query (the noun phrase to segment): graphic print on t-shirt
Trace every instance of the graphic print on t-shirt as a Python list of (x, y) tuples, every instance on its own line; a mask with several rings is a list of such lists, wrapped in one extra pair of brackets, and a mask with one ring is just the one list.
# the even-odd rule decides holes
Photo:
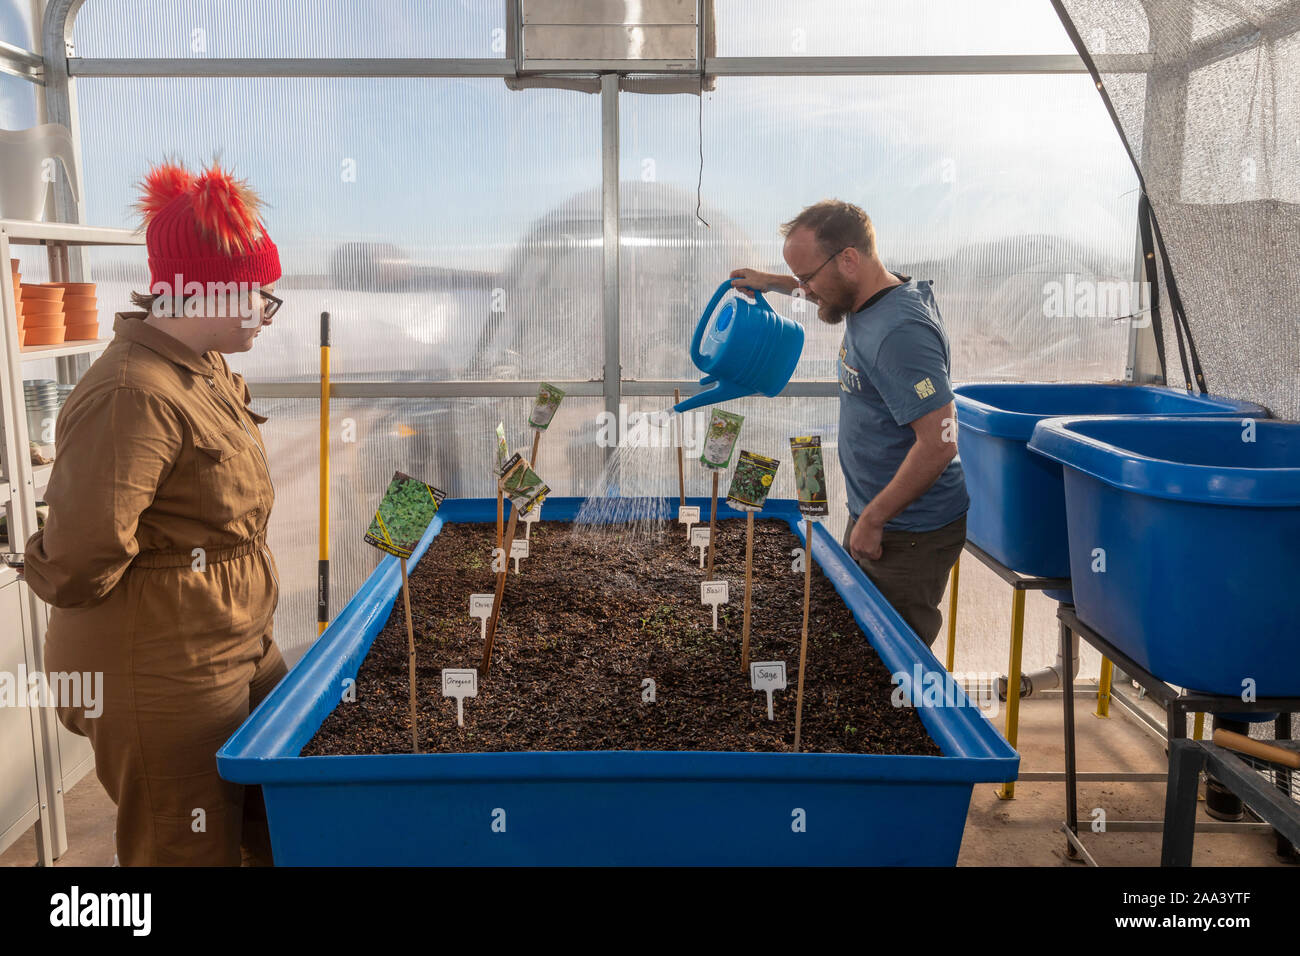
[(846, 363), (847, 348), (842, 344), (839, 354), (839, 376), (840, 386), (843, 391), (854, 393), (861, 392), (862, 388), (859, 370)]

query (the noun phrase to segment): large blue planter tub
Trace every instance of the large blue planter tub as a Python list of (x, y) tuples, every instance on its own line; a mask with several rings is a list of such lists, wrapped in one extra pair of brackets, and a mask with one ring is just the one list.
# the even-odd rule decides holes
[(1123, 418), (1057, 419), (1039, 423), (1028, 447), (1064, 467), (1073, 590), (1078, 618), (1159, 678), (1180, 687), (1236, 696), (1253, 685), (1256, 696), (1300, 696), (1300, 640), (1293, 593), (1300, 578), (1300, 424), (1266, 420), (1247, 425), (1236, 419)]
[[(386, 557), (306, 655), (217, 753), (219, 771), (227, 781), (263, 785), (275, 860), (279, 865), (572, 864), (955, 864), (974, 783), (1014, 780), (1020, 758), (958, 687), (946, 706), (920, 706), (917, 713), (944, 756), (630, 751), (332, 756), (297, 756), (339, 702), (345, 679), (353, 679), (373, 640), (385, 624), (401, 587), (397, 559)], [(944, 669), (824, 528), (815, 525), (811, 552), (888, 668), (936, 687)], [(495, 498), (446, 501), (412, 559), (417, 562), (445, 522), (495, 522)], [(582, 502), (575, 498), (550, 498), (544, 506), (543, 520), (572, 520)], [(769, 501), (762, 516), (785, 518), (801, 539), (803, 525), (793, 501)], [(720, 503), (719, 517), (742, 516)], [(688, 499), (707, 513), (708, 499)]]
[[(1049, 417), (1091, 415), (1182, 415), (1269, 418), (1269, 412), (1258, 405), (1214, 396), (1198, 396), (1167, 387), (1102, 384), (1009, 383), (961, 385), (954, 389), (959, 431), (959, 450), (971, 503), (967, 518), (967, 538), (1007, 567), (1024, 575), (1062, 579), (1070, 575), (1062, 468), (1057, 462), (1030, 453), (1026, 446), (1038, 422)], [(1068, 601), (1068, 590), (1051, 596)]]

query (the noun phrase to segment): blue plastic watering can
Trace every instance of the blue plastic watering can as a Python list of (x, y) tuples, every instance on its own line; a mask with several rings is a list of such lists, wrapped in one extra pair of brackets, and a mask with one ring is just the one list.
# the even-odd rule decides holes
[(718, 287), (699, 320), (691, 344), (691, 357), (695, 365), (706, 374), (699, 383), (706, 389), (676, 404), (674, 410), (679, 412), (755, 394), (772, 397), (778, 394), (790, 380), (802, 352), (805, 334), (802, 326), (777, 314), (759, 292), (753, 292), (754, 305), (741, 298), (732, 298), (714, 315), (719, 302), (732, 286), (729, 278)]

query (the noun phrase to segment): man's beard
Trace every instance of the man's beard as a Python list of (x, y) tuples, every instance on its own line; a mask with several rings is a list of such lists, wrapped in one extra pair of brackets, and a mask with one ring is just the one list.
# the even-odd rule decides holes
[(834, 289), (833, 298), (824, 297), (818, 307), (818, 316), (820, 320), (829, 325), (836, 325), (844, 322), (849, 314), (853, 311), (852, 290), (846, 287)]
[(827, 325), (836, 325), (844, 322), (848, 314), (843, 308), (831, 306), (824, 304), (819, 306), (818, 311), (818, 318)]

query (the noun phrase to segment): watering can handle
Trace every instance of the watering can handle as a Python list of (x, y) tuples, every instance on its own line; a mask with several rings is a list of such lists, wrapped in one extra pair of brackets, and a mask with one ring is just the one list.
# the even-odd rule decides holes
[(707, 320), (719, 303), (726, 292), (731, 286), (731, 279), (727, 279), (718, 287), (701, 316), (694, 331), (690, 352), (692, 360), (698, 367), (703, 361), (703, 357), (700, 351), (704, 330), (707, 325)]

